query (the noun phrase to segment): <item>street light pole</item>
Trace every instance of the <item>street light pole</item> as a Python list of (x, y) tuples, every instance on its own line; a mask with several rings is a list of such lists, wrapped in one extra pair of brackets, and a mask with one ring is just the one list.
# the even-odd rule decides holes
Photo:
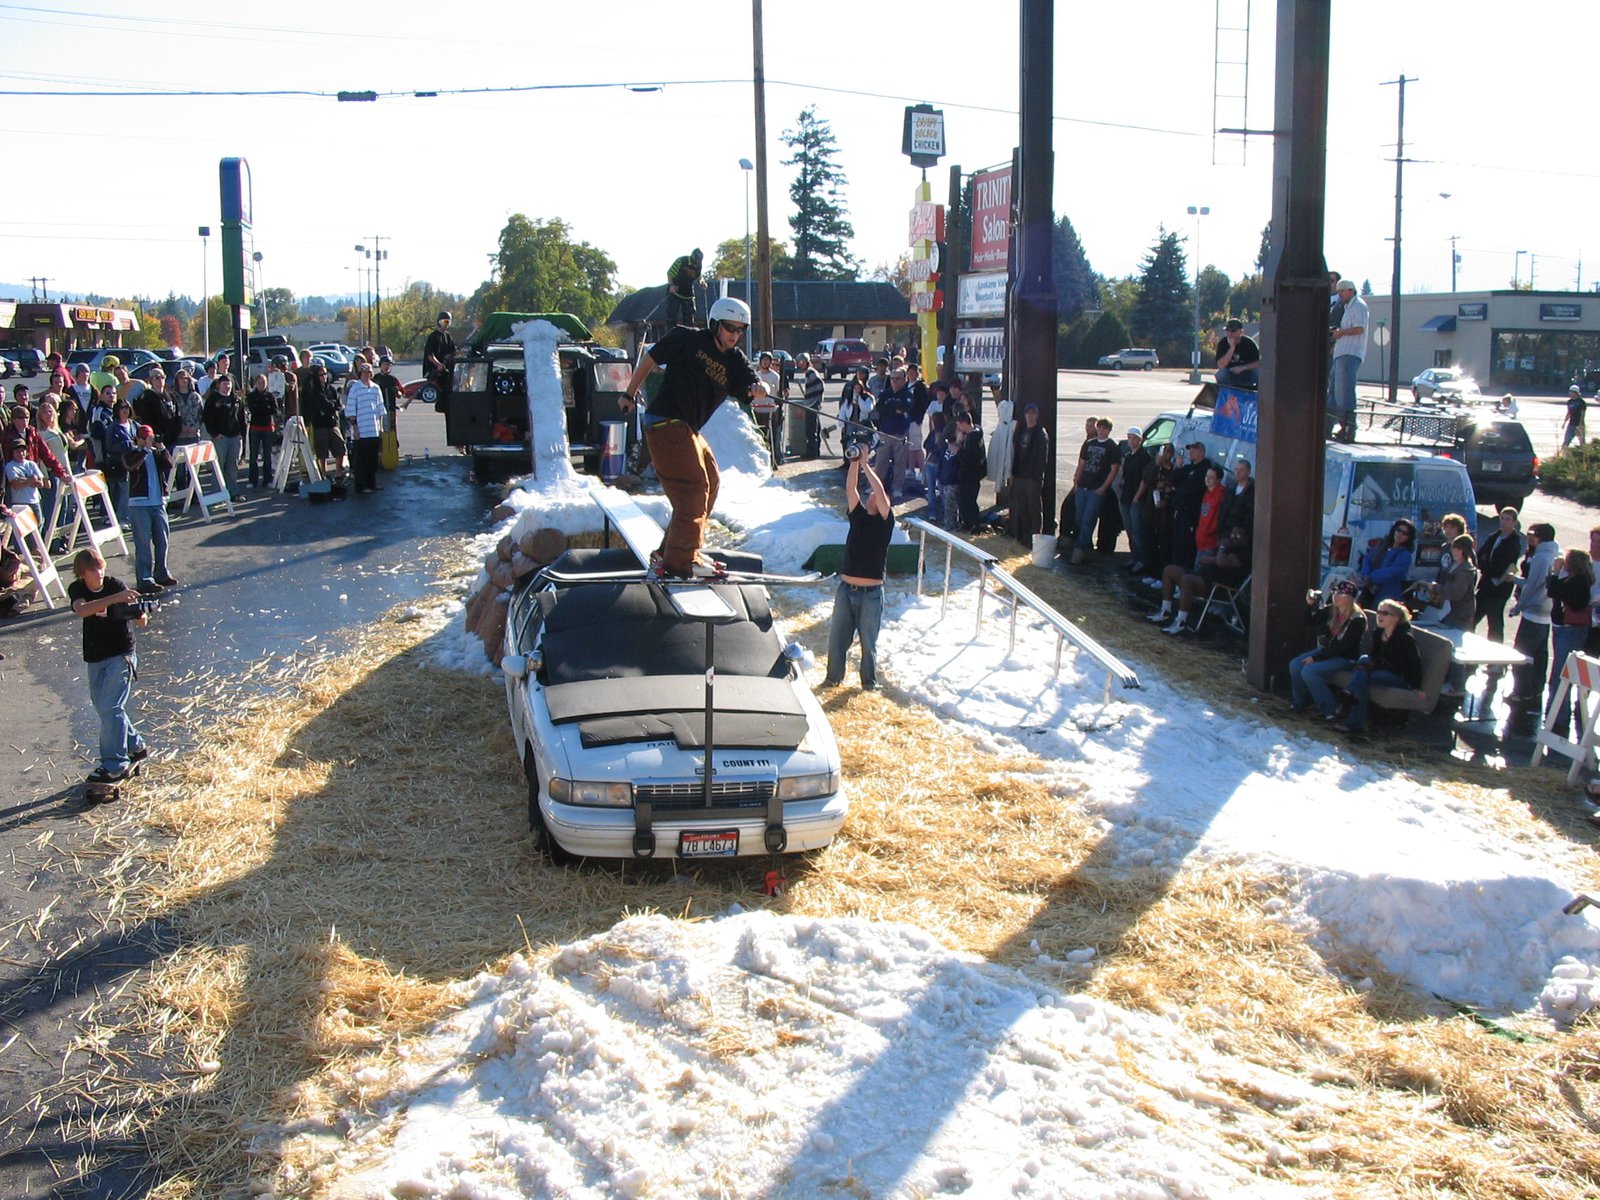
[[(744, 173), (745, 189), (745, 214), (746, 222), (745, 245), (745, 299), (747, 304), (751, 303), (751, 279), (752, 275), (750, 205), (750, 182), (751, 174), (754, 170), (754, 165), (748, 158), (741, 158), (738, 163)], [(751, 352), (751, 330), (747, 327), (745, 353), (748, 358)]]
[(270, 323), (265, 296), (265, 289), (262, 283), (262, 267), (263, 255), (259, 250), (252, 253), (252, 259), (255, 265), (255, 278), (256, 294), (260, 299), (263, 330), (263, 335), (270, 334)]
[(1517, 291), (1520, 287), (1520, 258), (1529, 252), (1526, 250), (1518, 250), (1515, 252), (1514, 265), (1514, 270), (1513, 289)]
[(360, 319), (358, 325), (360, 333), (359, 339), (363, 344), (366, 340), (366, 328), (367, 312), (365, 294), (364, 256), (368, 254), (364, 245), (356, 244), (354, 249), (358, 256), (356, 267), (357, 274), (356, 279), (357, 284), (356, 298), (360, 307)]
[(201, 308), (204, 354), (206, 358), (210, 358), (209, 337), (209, 298), (208, 275), (208, 239), (211, 231), (209, 226), (199, 226), (198, 233), (202, 240), (202, 274), (203, 278)]
[(1195, 218), (1195, 235), (1194, 244), (1195, 264), (1194, 321), (1191, 376), (1189, 382), (1198, 385), (1202, 380), (1201, 368), (1200, 329), (1200, 291), (1201, 265), (1199, 253), (1201, 220), (1204, 216), (1209, 215), (1210, 210), (1208, 206), (1188, 206), (1187, 213)]

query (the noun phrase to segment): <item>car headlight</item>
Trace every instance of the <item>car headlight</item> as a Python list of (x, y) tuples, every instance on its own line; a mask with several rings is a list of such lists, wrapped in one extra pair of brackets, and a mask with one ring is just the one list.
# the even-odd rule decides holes
[(631, 784), (568, 780), (560, 778), (552, 778), (549, 783), (549, 795), (553, 801), (575, 805), (617, 807), (630, 807), (633, 801)]
[(780, 778), (778, 782), (778, 796), (780, 800), (787, 801), (813, 798), (831, 795), (839, 790), (840, 782), (839, 771), (830, 771), (825, 773), (791, 776)]

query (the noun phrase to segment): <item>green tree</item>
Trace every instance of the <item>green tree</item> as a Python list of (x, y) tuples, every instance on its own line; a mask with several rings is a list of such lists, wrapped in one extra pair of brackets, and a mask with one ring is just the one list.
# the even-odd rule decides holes
[[(718, 244), (716, 256), (707, 275), (712, 278), (744, 279), (745, 275), (745, 240), (742, 235), (722, 241)], [(772, 240), (769, 235), (768, 244), (775, 277), (785, 277), (784, 272), (788, 270), (790, 254), (786, 242)], [(755, 236), (752, 232), (751, 247), (755, 250)], [(755, 273), (752, 263), (752, 280)]]
[(1139, 298), (1139, 282), (1130, 276), (1119, 279), (1098, 278), (1099, 308), (1116, 316), (1125, 328), (1129, 323), (1133, 309)]
[[(385, 298), (382, 308), (382, 338), (398, 357), (419, 357), (426, 338), (435, 326), (437, 315), (440, 311), (455, 311), (462, 307), (463, 297), (436, 289), (426, 281), (408, 281), (398, 293)], [(461, 320), (460, 324), (464, 329), (467, 323)]]
[[(206, 308), (209, 330), (209, 345), (212, 352), (234, 345), (234, 335), (231, 325), (231, 308), (218, 294), (208, 298)], [(206, 344), (206, 326), (202, 324), (201, 316), (198, 311), (189, 324), (184, 344), (192, 350), (203, 351)]]
[(1162, 227), (1143, 264), (1138, 286), (1138, 298), (1131, 311), (1128, 326), (1137, 342), (1154, 347), (1163, 359), (1176, 362), (1185, 358), (1192, 345), (1192, 290), (1189, 283), (1185, 255), (1178, 235)]
[(1077, 365), (1093, 365), (1100, 357), (1130, 345), (1133, 339), (1128, 329), (1117, 315), (1110, 311), (1102, 311), (1093, 321), (1079, 342), (1077, 348)]
[(1245, 276), (1232, 286), (1229, 292), (1226, 304), (1227, 316), (1237, 317), (1247, 322), (1258, 321), (1261, 316), (1261, 304), (1264, 281), (1260, 272)]
[(912, 282), (910, 274), (911, 255), (909, 250), (902, 252), (893, 263), (881, 263), (870, 271), (868, 278), (872, 280), (892, 283), (909, 302), (912, 291)]
[(300, 318), (300, 307), (291, 289), (274, 287), (263, 289), (257, 296), (258, 303), (264, 305), (268, 324), (273, 328), (296, 323)]
[(1270, 220), (1262, 229), (1257, 257), (1255, 265), (1258, 272), (1264, 273), (1270, 247), (1271, 224)]
[(1052, 228), (1052, 256), (1054, 280), (1058, 295), (1057, 311), (1060, 322), (1071, 323), (1082, 313), (1096, 303), (1098, 296), (1096, 279), (1077, 234), (1068, 217), (1060, 216)]
[(615, 263), (602, 251), (588, 243), (573, 241), (569, 225), (561, 219), (533, 220), (520, 213), (513, 214), (501, 232), (498, 251), (494, 257), (494, 275), (480, 287), (469, 302), (469, 311), (476, 314), (497, 311), (570, 312), (592, 327), (603, 323), (613, 306), (617, 288)]
[(1225, 319), (1228, 315), (1228, 301), (1232, 287), (1232, 280), (1212, 263), (1201, 269), (1198, 285), (1198, 303), (1200, 315), (1200, 326), (1202, 330), (1210, 328), (1219, 317)]
[(837, 153), (836, 140), (827, 121), (817, 118), (813, 105), (800, 112), (797, 129), (785, 131), (781, 138), (794, 154), (783, 163), (798, 169), (788, 191), (796, 209), (789, 221), (794, 234), (794, 253), (781, 277), (798, 280), (856, 280), (861, 267), (846, 247), (855, 234), (842, 196), (848, 178), (834, 160)]
[(154, 350), (162, 348), (167, 344), (163, 341), (161, 318), (152, 310), (148, 310), (135, 306), (135, 316), (138, 328), (124, 335), (124, 344), (131, 348)]

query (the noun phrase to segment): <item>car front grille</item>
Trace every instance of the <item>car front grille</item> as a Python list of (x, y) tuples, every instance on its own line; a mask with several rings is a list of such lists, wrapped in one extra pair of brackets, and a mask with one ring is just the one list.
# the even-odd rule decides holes
[[(658, 811), (689, 810), (704, 807), (704, 784), (699, 781), (690, 782), (637, 784), (634, 789), (636, 801), (648, 801)], [(720, 808), (763, 808), (775, 792), (776, 782), (770, 780), (734, 780), (712, 783), (713, 806)]]

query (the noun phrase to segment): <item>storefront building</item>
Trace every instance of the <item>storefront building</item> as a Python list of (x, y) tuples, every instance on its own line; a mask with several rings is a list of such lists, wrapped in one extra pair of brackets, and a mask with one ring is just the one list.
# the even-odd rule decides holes
[[(1454, 367), (1473, 377), (1485, 393), (1563, 394), (1575, 380), (1591, 392), (1600, 380), (1600, 293), (1503, 290), (1465, 293), (1421, 293), (1401, 296), (1399, 386), (1404, 390), (1416, 374), (1429, 367)], [(1378, 345), (1391, 323), (1391, 302), (1387, 296), (1366, 296), (1373, 333), (1359, 378), (1366, 383), (1388, 383), (1389, 349)]]
[(41, 354), (87, 348), (116, 347), (122, 345), (122, 334), (138, 329), (137, 315), (131, 310), (82, 304), (0, 301), (0, 348), (35, 349)]

